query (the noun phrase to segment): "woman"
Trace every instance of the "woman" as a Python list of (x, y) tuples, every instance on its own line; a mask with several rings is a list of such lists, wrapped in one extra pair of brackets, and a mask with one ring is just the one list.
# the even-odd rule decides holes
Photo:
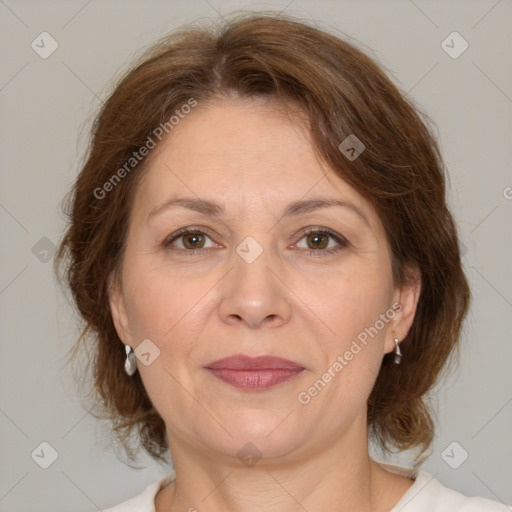
[(107, 511), (350, 511), (505, 511), (505, 505), (448, 489), (426, 472), (379, 463), (368, 455), (369, 438), (385, 450), (417, 448), (416, 468), (433, 440), (434, 427), (425, 398), (456, 348), (471, 294), (461, 265), (456, 227), (445, 201), (445, 177), (437, 143), (418, 113), (372, 60), (350, 44), (286, 16), (241, 15), (218, 30), (188, 27), (159, 42), (127, 73), (104, 104), (94, 126), (89, 155), (73, 189), (69, 227), (60, 247), (56, 266), (66, 264), (67, 279), (85, 324), (81, 341), (91, 333), (95, 342), (94, 385), (119, 437), (131, 458), (128, 437), (137, 431), (142, 447), (158, 461), (169, 451), (175, 470), (137, 496)]

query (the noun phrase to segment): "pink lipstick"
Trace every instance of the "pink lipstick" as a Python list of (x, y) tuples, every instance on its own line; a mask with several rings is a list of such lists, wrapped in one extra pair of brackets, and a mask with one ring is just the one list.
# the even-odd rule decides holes
[(264, 390), (278, 384), (289, 380), (303, 371), (305, 368), (292, 361), (277, 357), (271, 356), (266, 356), (252, 357), (240, 354), (218, 360), (208, 364), (205, 368), (213, 375), (223, 381), (241, 389), (250, 390)]

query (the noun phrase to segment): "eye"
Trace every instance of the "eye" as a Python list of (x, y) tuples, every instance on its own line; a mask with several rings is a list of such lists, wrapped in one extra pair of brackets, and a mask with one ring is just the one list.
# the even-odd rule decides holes
[[(349, 245), (348, 241), (340, 235), (326, 228), (310, 228), (305, 232), (303, 232), (299, 242), (295, 246), (307, 251), (309, 255), (318, 256), (334, 253)], [(191, 253), (199, 252), (203, 250), (215, 247), (219, 247), (206, 232), (201, 229), (195, 228), (183, 228), (169, 237), (164, 243), (165, 246)], [(300, 245), (302, 240), (305, 240), (306, 248)]]
[(297, 247), (304, 249), (311, 255), (317, 256), (327, 253), (329, 254), (337, 252), (343, 248), (348, 246), (348, 243), (346, 239), (334, 232), (325, 228), (309, 228), (306, 232), (302, 234), (302, 238), (299, 240), (305, 240), (306, 247), (302, 247), (297, 243)]
[[(174, 246), (179, 249), (188, 251), (201, 250), (217, 246), (211, 239), (208, 234), (201, 230), (195, 229), (185, 228), (172, 235), (165, 243), (166, 246)], [(210, 246), (205, 245), (207, 240), (212, 242)]]

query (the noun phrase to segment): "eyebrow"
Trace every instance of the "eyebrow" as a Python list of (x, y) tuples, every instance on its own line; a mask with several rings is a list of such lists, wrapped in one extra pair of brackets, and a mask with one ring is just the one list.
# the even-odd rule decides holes
[[(355, 204), (346, 200), (319, 197), (307, 200), (300, 200), (290, 203), (285, 209), (282, 215), (283, 218), (296, 216), (309, 213), (322, 208), (333, 207), (342, 207), (348, 209), (354, 213), (371, 229), (370, 222), (362, 210)], [(154, 217), (171, 208), (176, 207), (182, 207), (199, 213), (204, 215), (220, 217), (225, 214), (225, 210), (222, 204), (216, 202), (198, 198), (175, 197), (168, 200), (151, 211), (148, 216), (148, 221)]]

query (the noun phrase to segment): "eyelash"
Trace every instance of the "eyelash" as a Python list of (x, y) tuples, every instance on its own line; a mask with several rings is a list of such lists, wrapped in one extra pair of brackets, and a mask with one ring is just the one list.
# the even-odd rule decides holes
[[(349, 245), (348, 240), (327, 228), (308, 228), (302, 232), (299, 241), (308, 235), (312, 233), (327, 235), (336, 241), (339, 245), (338, 247), (327, 249), (301, 249), (307, 252), (308, 255), (315, 257), (321, 256), (326, 254), (330, 255), (336, 253)], [(170, 246), (174, 241), (184, 236), (191, 234), (198, 234), (205, 235), (212, 239), (212, 237), (206, 232), (199, 228), (190, 227), (184, 228), (171, 235), (165, 240), (164, 245), (166, 247)], [(197, 249), (183, 249), (179, 248), (174, 250), (184, 251), (193, 255), (201, 253), (208, 249), (201, 248)]]

